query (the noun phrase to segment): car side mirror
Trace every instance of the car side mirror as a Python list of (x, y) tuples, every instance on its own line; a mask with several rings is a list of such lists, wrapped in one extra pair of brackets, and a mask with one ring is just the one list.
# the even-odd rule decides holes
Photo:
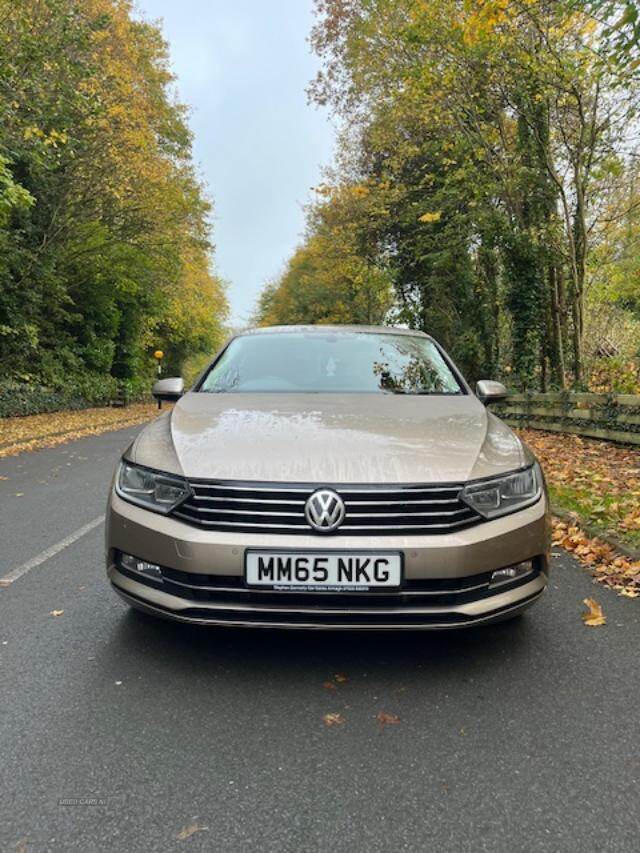
[(179, 377), (167, 378), (156, 381), (152, 389), (152, 395), (160, 404), (162, 401), (175, 402), (184, 394), (184, 383), (183, 379)]
[(488, 405), (492, 403), (500, 402), (506, 399), (508, 395), (507, 390), (503, 384), (499, 382), (490, 380), (482, 380), (477, 382), (476, 387), (476, 394), (478, 398), (484, 405)]

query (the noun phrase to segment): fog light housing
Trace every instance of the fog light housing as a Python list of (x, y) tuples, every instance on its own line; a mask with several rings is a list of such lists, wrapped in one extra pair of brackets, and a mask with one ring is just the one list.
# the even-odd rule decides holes
[(131, 555), (124, 553), (120, 553), (120, 565), (124, 568), (131, 572), (162, 582), (162, 571), (160, 566), (137, 558)]
[(533, 572), (533, 562), (529, 560), (515, 565), (494, 571), (492, 574), (489, 586), (492, 588), (521, 578)]

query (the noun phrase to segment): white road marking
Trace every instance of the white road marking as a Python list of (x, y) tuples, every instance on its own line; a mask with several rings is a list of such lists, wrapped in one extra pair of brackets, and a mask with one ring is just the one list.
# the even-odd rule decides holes
[(100, 515), (68, 536), (64, 539), (45, 550), (27, 562), (9, 572), (9, 573), (0, 578), (0, 587), (8, 587), (16, 580), (28, 572), (64, 550), (86, 534), (104, 522), (104, 515)]

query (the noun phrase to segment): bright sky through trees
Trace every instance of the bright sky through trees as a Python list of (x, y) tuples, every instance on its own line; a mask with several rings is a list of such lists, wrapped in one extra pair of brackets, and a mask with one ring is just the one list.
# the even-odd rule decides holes
[(307, 105), (305, 88), (317, 70), (317, 60), (310, 54), (307, 37), (312, 24), (312, 0), (279, 0), (275, 4), (259, 0), (140, 0), (138, 8), (149, 19), (163, 18), (163, 32), (169, 42), (173, 68), (178, 78), (179, 97), (193, 108), (190, 123), (195, 134), (194, 153), (215, 204), (214, 235), (218, 272), (232, 283), (228, 293), (233, 323), (247, 321), (264, 281), (280, 272), (298, 241), (305, 224), (301, 206), (309, 198), (309, 189), (320, 181), (320, 166), (331, 161), (333, 133), (325, 112)]

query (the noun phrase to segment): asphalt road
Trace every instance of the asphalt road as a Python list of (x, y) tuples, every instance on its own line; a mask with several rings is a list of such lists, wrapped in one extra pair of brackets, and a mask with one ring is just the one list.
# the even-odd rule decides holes
[[(104, 580), (101, 527), (97, 526), (61, 551), (36, 565), (0, 592), (0, 849), (24, 851), (277, 851), (281, 853), (308, 851), (636, 851), (640, 845), (640, 757), (638, 744), (640, 605), (593, 586), (588, 575), (564, 554), (555, 558), (550, 594), (520, 621), (465, 633), (376, 635), (312, 634), (205, 629), (170, 624), (128, 612)], [(102, 514), (111, 468), (137, 428), (0, 461), (0, 579)], [(594, 594), (605, 608), (607, 626), (589, 630), (580, 621), (581, 599)], [(380, 732), (375, 719), (380, 710), (401, 718)], [(323, 714), (339, 711), (347, 722), (325, 728)], [(338, 672), (349, 678), (332, 693), (322, 686)], [(180, 831), (196, 824), (201, 830), (179, 840)]]

